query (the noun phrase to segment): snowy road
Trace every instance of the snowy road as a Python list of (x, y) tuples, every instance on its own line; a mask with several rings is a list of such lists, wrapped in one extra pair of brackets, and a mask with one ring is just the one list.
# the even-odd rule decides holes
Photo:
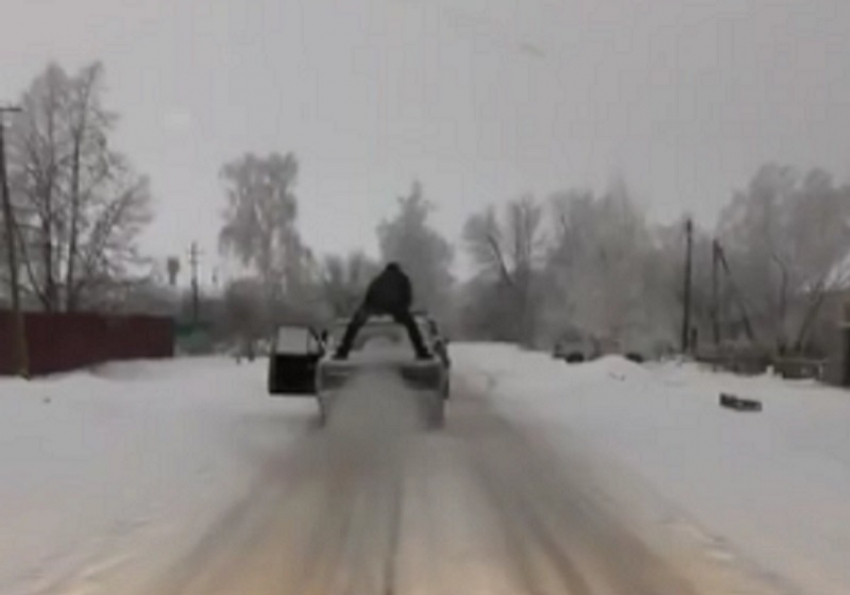
[[(116, 364), (96, 370), (30, 382), (0, 379), (0, 592), (11, 595), (171, 595), (199, 593), (410, 594), (629, 594), (844, 595), (850, 586), (845, 560), (850, 552), (850, 467), (846, 458), (850, 401), (842, 391), (770, 378), (739, 378), (675, 364), (641, 367), (616, 358), (570, 367), (541, 354), (498, 345), (457, 345), (453, 351), (456, 367), (445, 431), (427, 432), (418, 427), (411, 396), (387, 378), (376, 377), (348, 395), (325, 430), (315, 428), (316, 407), (312, 399), (270, 399), (264, 391), (265, 362), (239, 366), (220, 357)], [(716, 406), (720, 389), (763, 398), (766, 410), (757, 416), (733, 414)]]
[(155, 595), (274, 594), (382, 595), (457, 594), (687, 595), (701, 593), (768, 593), (733, 572), (686, 552), (652, 551), (599, 492), (591, 469), (581, 460), (566, 462), (524, 429), (496, 415), (484, 395), (467, 391), (460, 376), (450, 410), (450, 424), (444, 432), (431, 433), (418, 429), (410, 395), (386, 378), (373, 378), (351, 393), (326, 430), (305, 427), (303, 436), (280, 453), (254, 461), (261, 469), (251, 488), (211, 523), (193, 544), (165, 564), (146, 564), (144, 556), (115, 573), (101, 573), (97, 580), (65, 585), (62, 593), (118, 593)]

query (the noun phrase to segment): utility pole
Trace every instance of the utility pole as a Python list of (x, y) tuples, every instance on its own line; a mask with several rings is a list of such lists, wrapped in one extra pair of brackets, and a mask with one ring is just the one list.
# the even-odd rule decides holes
[(719, 243), (717, 239), (714, 239), (712, 245), (712, 319), (713, 341), (716, 349), (720, 343), (720, 310), (719, 287)]
[(682, 352), (686, 354), (690, 351), (691, 301), (692, 270), (693, 230), (693, 225), (692, 220), (688, 218), (685, 225), (686, 237), (686, 252), (684, 282), (684, 289), (683, 320), (681, 332), (681, 344)]
[(9, 192), (5, 154), (4, 117), (6, 113), (16, 113), (22, 111), (20, 107), (12, 106), (0, 107), (0, 192), (2, 200), (2, 208), (6, 241), (7, 259), (10, 278), (10, 287), (12, 311), (15, 337), (14, 338), (17, 372), (22, 378), (29, 378), (29, 359), (25, 323), (20, 302), (20, 291), (18, 273), (18, 265), (15, 239), (17, 230)]
[(199, 322), (199, 294), (198, 271), (199, 250), (195, 241), (191, 245), (189, 255), (190, 259), (191, 275), (192, 299), (192, 315), (193, 325), (196, 329)]
[(717, 249), (717, 253), (719, 261), (724, 270), (731, 294), (734, 298), (740, 311), (744, 328), (748, 338), (752, 343), (756, 343), (755, 334), (747, 312), (746, 307), (740, 292), (734, 281), (731, 271), (722, 246), (718, 242)]

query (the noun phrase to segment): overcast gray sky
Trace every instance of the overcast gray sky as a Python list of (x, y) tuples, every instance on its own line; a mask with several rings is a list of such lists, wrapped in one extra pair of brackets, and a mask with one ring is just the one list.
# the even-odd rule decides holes
[(396, 198), (419, 176), (438, 209), (434, 221), (454, 241), (467, 214), (490, 201), (503, 201), (527, 191), (543, 196), (556, 189), (574, 186), (604, 187), (613, 176), (621, 174), (656, 217), (669, 219), (687, 209), (710, 222), (735, 187), (742, 187), (761, 162), (776, 160), (805, 167), (820, 165), (846, 180), (850, 162), (850, 2), (843, 0), (4, 0), (0, 40), (0, 99), (14, 99), (51, 58), (72, 70), (95, 58), (105, 62), (109, 93), (106, 104), (122, 114), (117, 143), (153, 181), (158, 218), (145, 238), (145, 247), (154, 254), (185, 253), (188, 243), (197, 238), (208, 255), (215, 254), (223, 197), (217, 173), (222, 163), (245, 152), (294, 151), (302, 164), (298, 188), (302, 234), (319, 251), (346, 250), (361, 246), (375, 253), (375, 222), (392, 213)]

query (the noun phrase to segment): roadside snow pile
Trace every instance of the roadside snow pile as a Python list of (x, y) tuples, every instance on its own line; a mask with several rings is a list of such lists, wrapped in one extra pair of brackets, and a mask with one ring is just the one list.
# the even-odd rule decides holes
[(523, 399), (527, 394), (537, 395), (542, 394), (553, 396), (572, 394), (579, 389), (586, 390), (601, 382), (612, 380), (621, 382), (626, 380), (641, 384), (655, 381), (654, 377), (643, 367), (617, 355), (610, 355), (585, 363), (569, 364), (542, 352), (526, 351), (507, 344), (465, 344), (452, 347), (452, 356), (457, 355), (467, 381), (472, 382), (475, 388), (489, 390), (499, 386), (501, 392), (509, 398)]
[[(191, 367), (206, 366), (213, 367), (211, 362), (218, 362), (231, 368), (233, 362), (224, 358), (199, 359), (194, 361), (187, 359), (179, 359), (167, 360), (147, 360), (116, 362), (108, 362), (91, 368), (88, 375), (95, 378), (116, 381), (161, 382), (167, 378), (172, 379), (176, 378), (185, 379), (187, 370), (187, 365)], [(86, 374), (77, 373), (69, 376), (80, 378), (86, 378)]]
[[(546, 431), (566, 450), (586, 444), (613, 464), (633, 471), (694, 528), (702, 527), (731, 552), (760, 566), (793, 592), (827, 595), (850, 594), (850, 393), (804, 381), (791, 383), (772, 376), (746, 377), (715, 373), (692, 364), (653, 364), (641, 367), (619, 358), (606, 358), (588, 364), (568, 365), (543, 355), (502, 346), (456, 345), (451, 352), (459, 370), (470, 370), (473, 388), (490, 389), (495, 403), (506, 413)], [(739, 413), (717, 406), (720, 391), (757, 399), (764, 402), (763, 413)]]
[(55, 593), (63, 583), (76, 581), (79, 570), (95, 573), (90, 564), (132, 564), (132, 552), (142, 547), (167, 552), (169, 546), (181, 547), (173, 528), (201, 528), (246, 489), (259, 460), (273, 455), (304, 428), (315, 413), (315, 404), (299, 400), (273, 400), (265, 397), (263, 364), (238, 366), (224, 358), (112, 364), (88, 373), (78, 373), (29, 382), (0, 378), (0, 512), (0, 593)]
[(591, 375), (596, 374), (604, 374), (613, 379), (620, 381), (637, 381), (644, 382), (650, 379), (648, 372), (642, 366), (617, 355), (609, 355), (584, 364), (585, 369), (581, 372)]

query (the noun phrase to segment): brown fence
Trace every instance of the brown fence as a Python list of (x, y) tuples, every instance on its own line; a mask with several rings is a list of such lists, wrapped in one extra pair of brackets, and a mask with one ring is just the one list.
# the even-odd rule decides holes
[[(174, 353), (174, 335), (173, 322), (170, 318), (151, 316), (112, 316), (80, 313), (68, 314), (26, 313), (25, 317), (30, 367), (30, 373), (34, 376), (66, 371), (114, 360), (170, 358)], [(15, 374), (14, 319), (8, 311), (0, 311), (0, 375)]]
[(743, 375), (757, 375), (765, 373), (769, 368), (773, 368), (774, 373), (786, 379), (815, 379), (836, 386), (850, 386), (850, 353), (844, 353), (828, 358), (818, 359), (796, 358), (771, 358), (767, 356), (734, 354), (709, 354), (703, 353), (696, 356), (697, 361)]

